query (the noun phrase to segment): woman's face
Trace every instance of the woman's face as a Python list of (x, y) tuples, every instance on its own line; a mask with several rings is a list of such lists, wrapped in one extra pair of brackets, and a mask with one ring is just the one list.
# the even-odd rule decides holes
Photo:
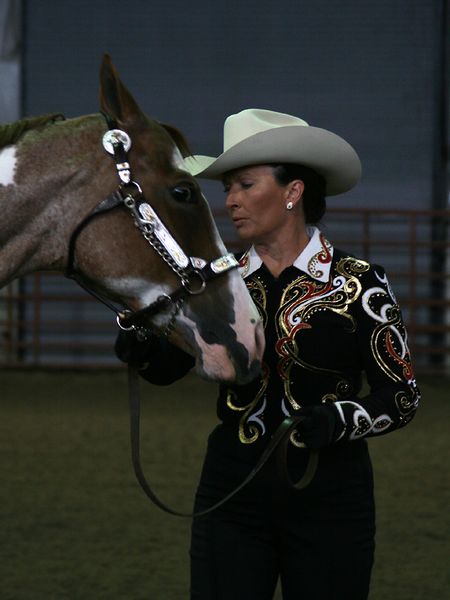
[(282, 232), (283, 228), (286, 224), (288, 216), (286, 208), (287, 198), (289, 194), (289, 186), (281, 186), (274, 177), (272, 167), (265, 166), (252, 166), (234, 170), (226, 174), (223, 179), (224, 187), (226, 194), (226, 208), (238, 232), (240, 238), (255, 243), (269, 241)]

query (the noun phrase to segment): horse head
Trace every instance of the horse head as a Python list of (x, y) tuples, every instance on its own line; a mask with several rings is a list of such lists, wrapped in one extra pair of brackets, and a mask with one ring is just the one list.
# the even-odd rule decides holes
[(246, 382), (254, 377), (259, 370), (264, 344), (261, 320), (231, 255), (227, 255), (207, 202), (194, 178), (183, 169), (183, 157), (190, 153), (182, 135), (174, 128), (160, 123), (144, 114), (120, 78), (110, 58), (105, 55), (100, 72), (100, 108), (109, 126), (103, 145), (114, 155), (117, 173), (114, 168), (114, 160), (105, 151), (99, 152), (101, 138), (93, 160), (98, 161), (90, 186), (97, 196), (103, 192), (105, 198), (113, 199), (114, 210), (96, 208), (83, 219), (74, 236), (69, 263), (80, 282), (97, 293), (119, 302), (131, 312), (124, 318), (133, 328), (133, 313), (139, 313), (139, 327), (155, 330), (161, 335), (169, 334), (171, 342), (196, 357), (196, 370), (202, 377), (220, 381)]

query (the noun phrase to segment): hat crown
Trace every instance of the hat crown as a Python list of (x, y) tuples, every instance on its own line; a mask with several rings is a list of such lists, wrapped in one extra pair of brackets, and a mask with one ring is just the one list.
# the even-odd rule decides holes
[(226, 120), (224, 124), (224, 152), (246, 139), (256, 134), (273, 129), (296, 126), (307, 127), (308, 123), (302, 119), (283, 113), (261, 109), (246, 109), (238, 113), (230, 115)]

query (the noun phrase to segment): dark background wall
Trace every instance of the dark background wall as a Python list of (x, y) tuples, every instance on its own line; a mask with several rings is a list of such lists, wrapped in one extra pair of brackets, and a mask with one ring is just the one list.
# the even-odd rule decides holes
[[(102, 54), (109, 51), (124, 80), (144, 110), (156, 118), (176, 125), (188, 136), (195, 153), (220, 154), (224, 117), (247, 107), (267, 108), (300, 116), (311, 124), (337, 132), (353, 144), (363, 161), (363, 176), (360, 185), (351, 192), (332, 201), (338, 206), (372, 206), (406, 208), (432, 208), (433, 199), (433, 162), (439, 80), (440, 13), (443, 3), (439, 0), (307, 0), (288, 1), (242, 0), (184, 2), (163, 0), (60, 0), (24, 1), (23, 112), (28, 115), (61, 110), (68, 117), (97, 111), (98, 70)], [(212, 206), (221, 204), (223, 197), (219, 187), (205, 188)]]
[[(317, 126), (327, 128), (343, 136), (357, 149), (363, 164), (362, 182), (347, 194), (330, 199), (329, 206), (360, 208), (428, 209), (447, 206), (448, 93), (447, 89), (448, 47), (447, 0), (278, 0), (222, 0), (187, 3), (176, 0), (0, 0), (0, 122), (10, 115), (34, 115), (59, 111), (70, 117), (98, 111), (98, 72), (103, 52), (110, 53), (125, 82), (145, 111), (159, 120), (176, 125), (187, 135), (195, 152), (216, 155), (221, 152), (223, 122), (227, 115), (249, 107), (267, 108), (294, 114)], [(40, 302), (42, 322), (61, 320), (66, 328), (42, 325), (39, 337), (41, 344), (77, 341), (78, 346), (64, 354), (51, 349), (40, 357), (41, 364), (54, 361), (89, 365), (102, 361), (116, 363), (111, 349), (116, 331), (110, 312), (99, 303), (90, 304), (70, 299), (65, 303)], [(415, 244), (414, 264), (421, 273), (430, 271), (440, 276), (431, 280), (423, 277), (414, 285), (420, 301), (404, 309), (406, 319), (418, 324), (450, 322), (442, 304), (431, 310), (429, 302), (449, 298), (445, 244), (430, 252), (431, 242), (448, 240), (448, 221), (419, 224), (417, 234), (423, 244)], [(367, 257), (384, 265), (389, 273), (410, 273), (411, 255), (399, 252), (392, 242), (411, 235), (407, 221), (400, 215), (395, 223), (375, 219), (370, 230), (382, 240)], [(345, 218), (333, 221), (330, 212), (322, 226), (333, 242), (340, 236), (354, 242), (361, 239), (360, 224)], [(77, 291), (76, 286), (60, 277), (43, 278), (39, 295)], [(213, 208), (222, 207), (224, 196), (219, 184), (201, 183)], [(27, 323), (32, 323), (37, 309), (31, 301), (15, 306)], [(400, 295), (409, 300), (410, 280), (404, 277), (393, 282)], [(24, 325), (21, 340), (27, 342), (36, 333), (32, 326)], [(33, 278), (24, 278), (20, 289), (30, 295)], [(106, 357), (88, 345), (104, 340)], [(89, 326), (93, 322), (106, 324), (103, 329)], [(25, 353), (23, 360), (33, 361), (33, 355)]]

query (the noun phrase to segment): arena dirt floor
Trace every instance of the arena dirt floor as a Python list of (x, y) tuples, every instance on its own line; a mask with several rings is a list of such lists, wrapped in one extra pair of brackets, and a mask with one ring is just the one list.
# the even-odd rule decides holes
[[(150, 504), (136, 482), (130, 462), (128, 410), (125, 372), (98, 373), (4, 371), (0, 373), (0, 596), (1, 600), (188, 600), (188, 553), (190, 521), (166, 515)], [(450, 380), (422, 379), (423, 404), (414, 422), (405, 429), (370, 442), (375, 470), (378, 513), (377, 551), (370, 600), (450, 600), (450, 487), (449, 468)], [(163, 500), (181, 510), (190, 510), (208, 433), (215, 422), (214, 406), (215, 386), (189, 376), (182, 382), (164, 389), (143, 384), (143, 459), (146, 473)]]

